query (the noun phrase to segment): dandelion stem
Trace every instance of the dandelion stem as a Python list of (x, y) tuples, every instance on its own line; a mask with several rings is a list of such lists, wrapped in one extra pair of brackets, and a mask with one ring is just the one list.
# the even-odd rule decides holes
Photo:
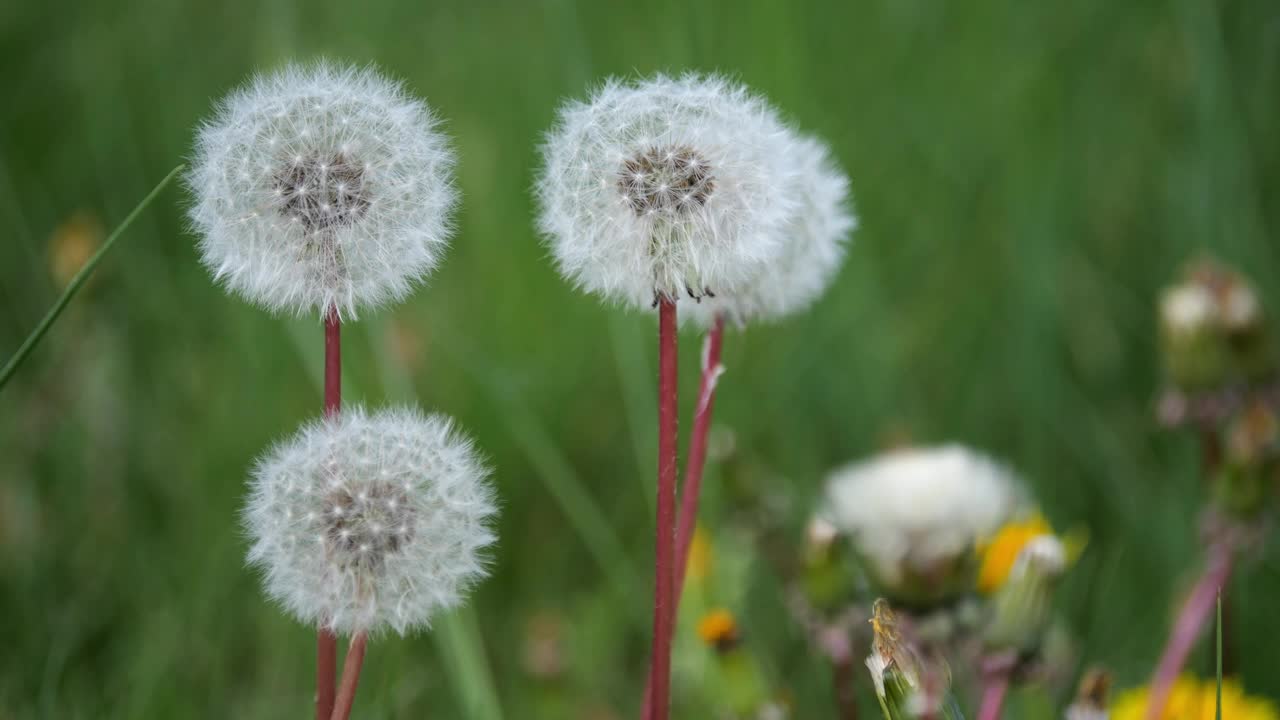
[(1008, 691), (1013, 670), (1016, 663), (1016, 657), (1008, 653), (990, 656), (983, 660), (983, 690), (977, 720), (999, 720)]
[(674, 619), (674, 560), (676, 481), (678, 457), (677, 431), (678, 413), (676, 304), (674, 299), (662, 296), (659, 303), (659, 428), (656, 518), (654, 617), (650, 674), (652, 678), (652, 701), (648, 720), (667, 720), (669, 713), (670, 660)]
[(1147, 720), (1154, 720), (1162, 715), (1174, 683), (1185, 665), (1191, 650), (1215, 605), (1219, 593), (1229, 580), (1233, 567), (1233, 554), (1230, 542), (1219, 540), (1211, 544), (1205, 568), (1193, 587), (1183, 606), (1175, 623), (1150, 686), (1149, 702), (1145, 716)]
[(84, 284), (105, 255), (136, 218), (185, 166), (177, 165), (151, 191), (125, 218), (105, 240), (102, 245), (75, 275), (51, 308), (0, 371), (0, 390), (4, 387), (19, 367), (35, 348), (75, 295)]
[[(718, 316), (706, 337), (700, 388), (686, 463), (684, 480), (680, 493), (680, 506), (676, 526), (674, 588), (672, 599), (672, 632), (675, 625), (683, 589), (691, 544), (695, 529), (701, 481), (705, 465), (708, 438), (716, 381), (721, 370), (719, 361), (721, 352), (724, 324), (723, 317)], [(651, 673), (646, 683), (642, 718), (649, 718), (652, 706), (653, 677)]]
[[(334, 711), (337, 644), (337, 636), (326, 628), (321, 628), (317, 634), (316, 705), (316, 720), (328, 720)], [(338, 413), (341, 403), (341, 324), (336, 308), (331, 308), (325, 316), (325, 344), (324, 411), (325, 417), (333, 417)]]
[(367, 646), (367, 634), (363, 631), (355, 634), (350, 641), (344, 662), (341, 683), (331, 720), (348, 720), (350, 716)]
[(833, 661), (833, 686), (837, 711), (837, 717), (841, 720), (857, 720), (856, 675), (851, 656)]
[(695, 412), (680, 500), (680, 506), (676, 534), (676, 564), (673, 614), (677, 614), (685, 580), (690, 548), (696, 524), (702, 476), (704, 472), (707, 452), (707, 445), (717, 379), (721, 371), (720, 360), (724, 326), (723, 316), (717, 316), (713, 326), (707, 334), (697, 407)]

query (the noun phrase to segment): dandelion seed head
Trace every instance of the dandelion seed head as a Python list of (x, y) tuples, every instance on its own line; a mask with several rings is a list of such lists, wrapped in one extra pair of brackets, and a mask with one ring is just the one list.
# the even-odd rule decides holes
[(794, 211), (798, 171), (783, 157), (790, 131), (768, 104), (743, 87), (714, 76), (688, 75), (678, 78), (660, 76), (632, 83), (610, 80), (586, 102), (572, 102), (563, 107), (543, 149), (545, 164), (535, 184), (540, 207), (539, 227), (562, 273), (579, 287), (613, 301), (647, 309), (656, 295), (677, 299), (686, 293), (698, 296), (736, 289), (757, 276), (782, 248), (780, 229)]
[(187, 182), (193, 198), (188, 217), (199, 238), (202, 261), (230, 290), (271, 311), (324, 314), (335, 308), (343, 317), (405, 297), (437, 265), (448, 243), (456, 195), (452, 179), (454, 156), (427, 105), (407, 95), (401, 85), (370, 70), (322, 63), (290, 66), (257, 77), (221, 101), (213, 117), (199, 129)]
[(794, 134), (784, 155), (797, 172), (797, 206), (789, 221), (780, 230), (780, 256), (752, 281), (733, 291), (722, 291), (681, 308), (680, 320), (703, 328), (710, 327), (719, 314), (738, 324), (776, 320), (804, 311), (824, 293), (840, 269), (851, 233), (856, 229), (857, 221), (850, 208), (849, 181), (835, 163), (825, 143), (813, 137)]
[(1001, 527), (1021, 507), (1020, 484), (1009, 470), (983, 455), (957, 444), (930, 448), (896, 450), (834, 471), (828, 478), (823, 513), (842, 533), (846, 534), (874, 577), (889, 592), (906, 588), (933, 599), (970, 585), (977, 564), (975, 545)]
[(470, 587), (487, 573), (482, 551), (495, 540), (488, 525), (495, 511), (486, 468), (471, 443), (455, 431), (449, 420), (407, 409), (386, 410), (371, 414), (359, 407), (345, 407), (336, 417), (314, 421), (264, 455), (255, 468), (243, 519), (252, 542), (248, 561), (262, 571), (267, 593), (302, 621), (346, 634), (389, 629), (401, 634), (428, 625), (437, 612), (459, 605)]

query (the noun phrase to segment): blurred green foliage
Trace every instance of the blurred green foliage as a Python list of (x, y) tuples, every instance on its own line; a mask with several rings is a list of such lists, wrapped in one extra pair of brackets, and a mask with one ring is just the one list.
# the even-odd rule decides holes
[[(725, 525), (737, 506), (727, 487), (752, 486), (769, 497), (779, 536), (798, 543), (824, 470), (904, 435), (921, 442), (961, 439), (1008, 459), (1025, 474), (1057, 527), (1088, 526), (1091, 547), (1065, 579), (1057, 603), (1090, 661), (1111, 666), (1121, 687), (1144, 681), (1159, 650), (1175, 593), (1196, 561), (1196, 513), (1203, 498), (1194, 441), (1156, 428), (1155, 294), (1187, 258), (1206, 247), (1249, 273), (1272, 308), (1280, 308), (1280, 6), (1270, 0), (1034, 3), (994, 0), (942, 5), (914, 0), (573, 3), (568, 0), (397, 3), (100, 1), (0, 4), (0, 228), (0, 354), (7, 356), (36, 324), (101, 228), (114, 226), (190, 148), (193, 128), (216, 100), (256, 69), (319, 55), (381, 66), (431, 102), (457, 141), (463, 202), (455, 246), (429, 285), (408, 302), (345, 329), (346, 399), (359, 403), (414, 402), (455, 415), (493, 458), (503, 509), (493, 574), (468, 607), (426, 636), (373, 643), (356, 707), (359, 717), (632, 718), (645, 680), (654, 466), (654, 322), (576, 293), (556, 275), (533, 232), (531, 194), (539, 139), (560, 101), (611, 75), (692, 69), (728, 71), (767, 95), (799, 125), (828, 139), (852, 179), (862, 226), (836, 287), (805, 317), (728, 337), (716, 419), (734, 437), (733, 463), (712, 467), (705, 507), (709, 525)], [(0, 716), (65, 718), (303, 717), (312, 702), (312, 633), (267, 604), (247, 569), (237, 517), (245, 474), (256, 453), (318, 412), (322, 337), (317, 319), (274, 318), (222, 293), (200, 267), (182, 216), (183, 194), (172, 188), (133, 225), (0, 399)], [(832, 717), (830, 671), (786, 616), (781, 580), (762, 554), (733, 593), (745, 637), (805, 718)], [(1275, 552), (1248, 563), (1228, 596), (1227, 652), (1252, 692), (1280, 696)], [(699, 341), (689, 334), (681, 346), (685, 418), (692, 409)], [(705, 717), (702, 687), (677, 678), (677, 717)], [(727, 532), (716, 535), (726, 554), (756, 552)]]

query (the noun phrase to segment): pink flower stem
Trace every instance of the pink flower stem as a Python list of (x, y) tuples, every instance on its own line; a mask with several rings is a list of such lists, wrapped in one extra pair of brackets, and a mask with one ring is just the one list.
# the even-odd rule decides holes
[(674, 612), (678, 614), (679, 605), (685, 581), (690, 549), (695, 530), (702, 477), (704, 472), (716, 383), (722, 370), (720, 362), (724, 325), (723, 317), (718, 315), (712, 327), (707, 334), (697, 407), (695, 413), (689, 447), (676, 532), (676, 563), (674, 601)]
[(678, 413), (676, 304), (673, 298), (659, 296), (659, 420), (657, 501), (656, 520), (654, 616), (650, 676), (652, 680), (652, 699), (647, 720), (667, 720), (670, 707), (670, 669), (674, 606), (673, 600), (675, 507), (678, 454)]
[(1183, 606), (1175, 623), (1150, 686), (1149, 702), (1145, 716), (1146, 720), (1155, 720), (1162, 715), (1175, 681), (1185, 665), (1191, 650), (1202, 631), (1215, 606), (1218, 595), (1229, 580), (1233, 567), (1233, 551), (1230, 543), (1224, 540), (1217, 540), (1210, 545), (1208, 558), (1204, 570), (1192, 589)]
[(1015, 654), (1008, 652), (985, 657), (982, 661), (982, 679), (983, 689), (977, 720), (999, 720), (1008, 691), (1012, 675), (1017, 659)]
[(843, 658), (833, 662), (833, 687), (839, 720), (857, 720), (858, 712), (856, 696), (856, 675), (853, 664), (852, 658)]
[(348, 720), (350, 716), (367, 646), (367, 634), (363, 631), (355, 634), (350, 641), (344, 663), (341, 682), (331, 720)]
[[(676, 525), (674, 587), (672, 602), (672, 629), (673, 633), (684, 584), (692, 539), (694, 533), (702, 476), (704, 471), (708, 437), (716, 382), (721, 371), (720, 361), (724, 324), (723, 318), (718, 316), (708, 333), (706, 340), (698, 404), (696, 409), (680, 498), (681, 502)], [(647, 680), (641, 718), (649, 718), (652, 706), (653, 674)]]
[[(336, 308), (331, 308), (325, 316), (324, 414), (326, 418), (337, 416), (341, 403), (341, 344), (340, 340), (341, 324)], [(337, 636), (325, 627), (317, 631), (316, 705), (316, 720), (329, 720), (334, 708), (337, 643)]]

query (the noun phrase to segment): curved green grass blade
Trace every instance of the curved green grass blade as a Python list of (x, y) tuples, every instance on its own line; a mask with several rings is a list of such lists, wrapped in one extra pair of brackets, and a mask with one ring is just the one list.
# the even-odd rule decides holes
[(185, 166), (180, 164), (170, 171), (112, 232), (102, 245), (77, 273), (48, 312), (0, 371), (0, 391), (4, 388), (12, 376), (34, 349), (117, 240), (136, 218)]

